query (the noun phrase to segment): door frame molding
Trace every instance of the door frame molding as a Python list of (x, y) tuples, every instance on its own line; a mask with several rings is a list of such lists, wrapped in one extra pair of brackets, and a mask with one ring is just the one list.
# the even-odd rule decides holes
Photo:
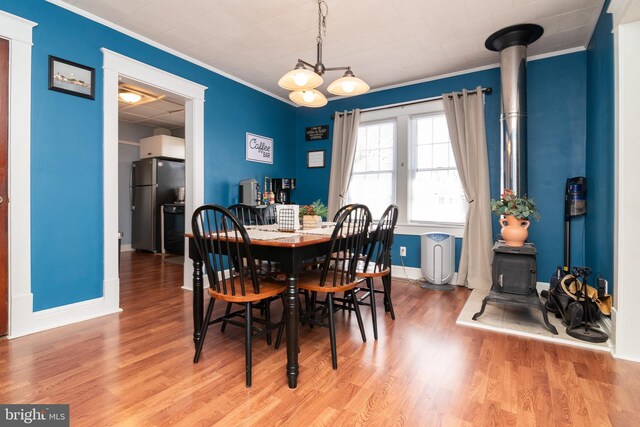
[[(119, 311), (119, 300), (120, 288), (118, 266), (118, 89), (118, 76), (124, 76), (163, 89), (185, 98), (185, 184), (187, 191), (185, 202), (185, 212), (189, 213), (204, 202), (204, 93), (207, 87), (143, 63), (102, 47), (103, 56), (104, 84), (103, 91), (104, 107), (103, 145), (104, 235), (104, 300), (105, 308)], [(192, 290), (192, 263), (185, 257), (183, 281), (183, 289)], [(185, 217), (185, 232), (192, 231), (188, 213)], [(188, 253), (187, 242), (185, 238), (185, 253)]]
[(9, 40), (9, 113), (8, 158), (9, 174), (8, 199), (9, 204), (8, 217), (8, 246), (9, 262), (8, 266), (9, 314), (9, 337), (16, 335), (24, 325), (32, 324), (33, 306), (33, 295), (31, 291), (31, 247), (30, 184), (31, 72), (32, 30), (36, 23), (0, 10), (0, 37)]
[(640, 131), (637, 119), (640, 109), (637, 100), (640, 95), (640, 80), (637, 73), (640, 68), (640, 61), (637, 57), (637, 48), (640, 38), (640, 0), (612, 0), (607, 11), (613, 15), (615, 102), (615, 158), (614, 281), (614, 306), (612, 310), (612, 328), (615, 334), (611, 337), (614, 344), (616, 358), (640, 362), (640, 342), (637, 338), (636, 326), (640, 320), (640, 313), (637, 308), (640, 303), (640, 290), (637, 285), (637, 274), (635, 267), (640, 251), (637, 245), (637, 237), (640, 233), (640, 227), (635, 219), (638, 199), (635, 183), (640, 179), (640, 171), (634, 161), (640, 153), (637, 143)]

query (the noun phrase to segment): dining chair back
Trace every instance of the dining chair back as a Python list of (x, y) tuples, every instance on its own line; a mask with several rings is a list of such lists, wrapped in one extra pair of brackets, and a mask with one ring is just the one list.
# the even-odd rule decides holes
[(359, 256), (367, 240), (367, 235), (371, 222), (371, 213), (365, 205), (353, 204), (344, 208), (338, 218), (332, 235), (330, 248), (321, 267), (321, 275), (320, 286), (337, 287), (351, 284), (357, 281), (355, 277)]
[(344, 211), (350, 207), (354, 206), (354, 204), (347, 204), (338, 209), (338, 210), (335, 214), (333, 220), (333, 222), (337, 222), (338, 218), (344, 213)]
[(234, 204), (227, 208), (232, 214), (236, 216), (241, 224), (245, 226), (259, 225), (263, 225), (263, 220), (261, 212), (255, 207), (243, 204)]
[(393, 204), (387, 208), (378, 222), (369, 240), (365, 254), (364, 264), (362, 268), (363, 272), (376, 272), (389, 271), (391, 264), (391, 250), (394, 239), (394, 231), (398, 217), (398, 207)]
[(262, 211), (262, 218), (263, 224), (267, 225), (276, 224), (277, 222), (277, 218), (276, 205), (274, 204), (270, 204), (265, 207)]
[[(259, 280), (254, 260), (250, 248), (250, 239), (240, 218), (224, 207), (216, 205), (205, 205), (195, 210), (192, 219), (192, 229), (196, 246), (200, 256), (204, 261), (205, 272), (211, 288), (222, 295), (246, 295), (246, 287), (248, 283), (254, 293), (259, 293)], [(244, 266), (235, 265), (238, 261), (244, 259), (248, 260)]]
[[(193, 239), (208, 279), (210, 300), (197, 344), (194, 363), (198, 363), (209, 325), (226, 321), (245, 327), (246, 386), (251, 387), (251, 341), (253, 337), (270, 333), (274, 328), (282, 329), (283, 321), (273, 324), (267, 316), (263, 329), (254, 327), (252, 311), (254, 303), (264, 302), (268, 316), (270, 301), (275, 297), (281, 296), (285, 289), (284, 285), (268, 279), (260, 279), (251, 249), (251, 242), (245, 227), (231, 211), (219, 205), (205, 205), (196, 209), (192, 217), (192, 227)], [(211, 321), (214, 304), (217, 299), (229, 303), (225, 314)], [(232, 303), (244, 305), (243, 310), (231, 313), (229, 308)], [(240, 316), (244, 317), (244, 322), (240, 323), (231, 319)], [(243, 266), (238, 264), (246, 259)]]

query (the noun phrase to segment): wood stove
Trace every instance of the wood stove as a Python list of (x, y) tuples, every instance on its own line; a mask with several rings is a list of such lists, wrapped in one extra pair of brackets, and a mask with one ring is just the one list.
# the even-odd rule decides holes
[(523, 305), (537, 308), (542, 311), (544, 324), (553, 334), (557, 334), (556, 328), (549, 323), (546, 308), (539, 298), (536, 286), (536, 256), (537, 252), (533, 244), (527, 242), (521, 247), (508, 246), (502, 241), (497, 241), (493, 246), (494, 256), (492, 271), (493, 284), (489, 294), (484, 298), (480, 311), (473, 316), (473, 320), (477, 320), (483, 313), (487, 302), (492, 302)]

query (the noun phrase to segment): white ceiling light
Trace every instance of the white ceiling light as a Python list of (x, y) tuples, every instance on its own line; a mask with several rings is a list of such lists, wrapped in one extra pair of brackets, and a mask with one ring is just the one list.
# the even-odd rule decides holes
[(366, 92), (370, 89), (369, 85), (362, 80), (354, 76), (349, 67), (345, 73), (344, 76), (336, 80), (329, 85), (327, 89), (330, 93), (337, 95), (350, 96), (358, 95)]
[(305, 68), (304, 64), (299, 61), (295, 68), (287, 73), (280, 79), (278, 83), (280, 87), (290, 90), (298, 90), (306, 88), (314, 89), (323, 83), (322, 77), (314, 72)]
[(321, 107), (327, 104), (327, 99), (322, 93), (315, 89), (305, 89), (301, 90), (293, 91), (289, 94), (289, 97), (294, 103), (305, 106), (312, 107)]
[(125, 91), (121, 91), (118, 95), (120, 99), (127, 103), (132, 104), (139, 102), (142, 98), (143, 97), (139, 94), (133, 92)]
[(369, 85), (359, 78), (355, 77), (349, 66), (343, 67), (326, 67), (322, 62), (322, 28), (326, 32), (326, 18), (328, 14), (328, 6), (324, 0), (318, 0), (318, 25), (317, 48), (317, 60), (315, 65), (300, 59), (293, 70), (286, 73), (278, 82), (280, 87), (294, 91), (288, 96), (292, 101), (299, 105), (311, 107), (320, 107), (327, 104), (326, 96), (314, 89), (323, 83), (322, 75), (327, 71), (346, 70), (344, 75), (329, 85), (327, 89), (330, 93), (345, 96), (352, 96), (364, 93), (369, 90)]

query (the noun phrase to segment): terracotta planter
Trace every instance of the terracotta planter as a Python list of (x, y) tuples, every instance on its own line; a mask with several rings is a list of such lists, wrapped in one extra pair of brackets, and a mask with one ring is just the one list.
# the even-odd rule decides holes
[(528, 236), (528, 228), (530, 224), (530, 220), (516, 218), (514, 215), (506, 215), (498, 221), (502, 225), (501, 234), (507, 246), (520, 247), (524, 245), (524, 243)]

